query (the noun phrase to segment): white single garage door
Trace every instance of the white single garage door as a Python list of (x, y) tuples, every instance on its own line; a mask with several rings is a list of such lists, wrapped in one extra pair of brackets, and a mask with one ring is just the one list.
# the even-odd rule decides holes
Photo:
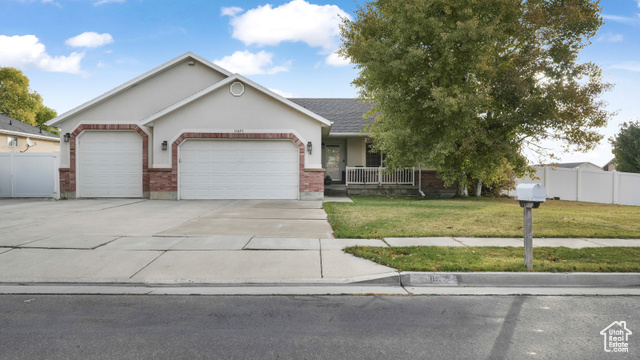
[(188, 140), (180, 146), (179, 178), (180, 198), (185, 199), (298, 199), (299, 191), (298, 147), (290, 141), (286, 140), (277, 141), (265, 140)]
[(142, 139), (136, 132), (128, 131), (85, 131), (78, 137), (77, 150), (77, 197), (131, 197), (138, 198), (142, 197)]

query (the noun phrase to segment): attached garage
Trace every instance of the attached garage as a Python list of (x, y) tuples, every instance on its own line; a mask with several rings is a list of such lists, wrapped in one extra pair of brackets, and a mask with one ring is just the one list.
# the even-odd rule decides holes
[(179, 195), (181, 199), (299, 199), (299, 148), (290, 140), (187, 140), (179, 147)]
[(47, 125), (59, 127), (61, 136), (60, 177), (60, 198), (93, 197), (148, 198), (154, 200), (207, 199), (253, 199), (322, 200), (324, 193), (324, 169), (322, 165), (322, 137), (330, 132), (331, 122), (319, 115), (238, 74), (234, 74), (192, 53), (186, 53), (108, 92), (49, 121)]
[(143, 168), (142, 139), (135, 131), (84, 131), (77, 138), (77, 197), (122, 197), (141, 198), (143, 194)]

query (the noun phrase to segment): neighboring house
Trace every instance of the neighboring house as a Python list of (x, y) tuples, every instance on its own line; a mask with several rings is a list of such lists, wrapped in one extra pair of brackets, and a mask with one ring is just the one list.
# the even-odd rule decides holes
[(317, 200), (323, 198), (325, 173), (334, 181), (377, 187), (408, 184), (414, 194), (418, 194), (416, 170), (400, 170), (393, 174), (381, 174), (382, 156), (368, 150), (364, 125), (372, 120), (361, 118), (372, 106), (353, 99), (287, 99), (238, 74), (234, 74), (192, 53), (186, 53), (48, 122), (61, 129), (61, 150), (60, 187), (62, 198), (110, 197), (129, 197), (159, 199), (286, 199)]
[(615, 158), (611, 160), (606, 164), (604, 165), (602, 169), (605, 171), (615, 171), (616, 169), (616, 167), (614, 163), (615, 159)]
[(572, 163), (560, 163), (550, 165), (558, 168), (573, 169), (581, 169), (598, 170), (602, 170), (602, 167), (601, 167), (590, 162), (574, 162)]
[(60, 140), (58, 135), (54, 134), (12, 118), (0, 114), (0, 152), (47, 152), (60, 151)]

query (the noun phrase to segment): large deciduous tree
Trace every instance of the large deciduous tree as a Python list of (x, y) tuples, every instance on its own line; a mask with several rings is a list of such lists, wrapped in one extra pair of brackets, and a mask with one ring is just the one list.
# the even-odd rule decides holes
[(379, 113), (370, 129), (375, 148), (386, 155), (386, 164), (393, 168), (422, 162), (434, 168), (446, 183), (466, 184), (470, 179), (496, 179), (496, 172), (505, 171), (505, 161), (519, 176), (531, 170), (523, 153), (524, 149), (532, 149), (541, 155), (553, 156), (537, 145), (543, 140), (559, 140), (570, 149), (585, 151), (593, 148), (602, 138), (597, 129), (605, 125), (610, 115), (599, 96), (612, 86), (603, 81), (600, 68), (594, 63), (578, 63), (578, 52), (587, 45), (603, 22), (598, 1), (583, 0), (378, 0), (368, 2), (357, 10), (355, 20), (343, 19), (341, 30), (343, 42), (340, 54), (350, 59), (360, 71), (353, 83), (358, 89), (361, 100), (376, 103), (370, 114)]
[(618, 134), (610, 139), (613, 148), (612, 151), (615, 156), (615, 165), (617, 171), (627, 172), (640, 173), (640, 121), (634, 121), (636, 122), (623, 123), (621, 128)]
[(40, 127), (45, 130), (54, 131), (44, 124), (49, 120), (57, 116), (55, 111), (43, 105), (41, 96), (36, 92), (30, 89), (28, 77), (19, 70), (11, 67), (0, 67), (0, 114), (19, 120), (31, 125)]

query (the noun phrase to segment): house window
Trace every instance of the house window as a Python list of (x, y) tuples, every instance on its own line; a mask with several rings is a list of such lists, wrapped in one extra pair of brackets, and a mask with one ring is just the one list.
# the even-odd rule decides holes
[(372, 144), (367, 142), (366, 147), (366, 167), (378, 167), (383, 166), (383, 157), (379, 152), (375, 152), (372, 148)]
[(16, 136), (8, 136), (7, 139), (7, 146), (10, 147), (17, 147), (18, 145), (18, 137)]

